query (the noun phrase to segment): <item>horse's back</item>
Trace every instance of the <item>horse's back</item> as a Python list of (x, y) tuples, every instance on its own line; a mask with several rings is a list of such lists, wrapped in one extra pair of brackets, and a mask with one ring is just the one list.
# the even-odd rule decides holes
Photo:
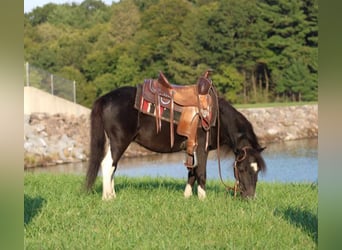
[(127, 87), (123, 87), (115, 89), (98, 98), (95, 103), (100, 102), (104, 109), (106, 106), (113, 105), (124, 104), (128, 102), (128, 103), (132, 103), (132, 101), (134, 106), (134, 100), (136, 93), (136, 87), (126, 86)]
[(111, 112), (120, 111), (115, 109), (123, 109), (129, 107), (134, 107), (134, 104), (136, 92), (136, 88), (134, 87), (126, 86), (128, 87), (123, 87), (113, 90), (102, 96), (98, 98), (94, 104), (93, 110), (94, 109), (96, 105), (101, 106), (102, 110), (104, 113), (109, 111)]
[(126, 129), (131, 131), (136, 129), (138, 113), (134, 106), (136, 92), (136, 88), (128, 86), (116, 89), (100, 97), (97, 101), (101, 107), (102, 111), (102, 118), (104, 122), (105, 128), (107, 132), (115, 127), (117, 129)]

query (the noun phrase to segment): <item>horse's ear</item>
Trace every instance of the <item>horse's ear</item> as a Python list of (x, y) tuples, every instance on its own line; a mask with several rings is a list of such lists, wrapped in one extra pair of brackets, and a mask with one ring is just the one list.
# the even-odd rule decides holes
[(238, 140), (241, 140), (244, 136), (244, 134), (242, 133), (237, 133), (236, 137), (237, 137)]
[(260, 153), (266, 149), (268, 147), (264, 146), (266, 147), (262, 147), (258, 149), (259, 154)]

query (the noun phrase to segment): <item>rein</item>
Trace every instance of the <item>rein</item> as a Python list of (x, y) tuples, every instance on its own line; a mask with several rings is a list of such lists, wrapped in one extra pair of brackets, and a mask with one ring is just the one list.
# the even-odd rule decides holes
[[(246, 159), (247, 155), (247, 148), (251, 148), (248, 146), (246, 146), (242, 148), (242, 149), (244, 153), (241, 157), (236, 156), (234, 163), (234, 171), (235, 183), (233, 187), (228, 186), (223, 180), (221, 170), (220, 157), (218, 152), (218, 160), (219, 174), (221, 182), (225, 187), (227, 192), (228, 192), (231, 190), (235, 191), (234, 192), (234, 197), (236, 197), (236, 195), (239, 190), (239, 172), (237, 166), (238, 163), (241, 162)], [(218, 147), (219, 149), (219, 144)]]
[[(220, 153), (220, 115), (218, 98), (216, 95), (216, 102), (218, 109), (217, 114), (218, 126), (217, 131), (218, 129), (217, 136), (217, 155), (218, 163), (219, 175), (221, 182), (225, 187), (227, 192), (229, 192), (229, 190), (234, 190), (234, 197), (236, 197), (237, 189), (238, 189), (239, 181), (236, 174), (238, 174), (237, 167), (237, 159), (235, 160), (234, 165), (234, 175), (236, 179), (236, 181), (234, 185), (234, 187), (230, 187), (223, 181), (221, 168)], [(244, 159), (240, 160), (241, 161)]]
[(220, 117), (219, 100), (216, 89), (213, 84), (211, 87), (214, 89), (214, 93), (216, 96), (217, 114), (217, 118), (218, 122), (217, 127), (218, 132), (217, 133), (217, 155), (218, 163), (219, 175), (221, 182), (225, 187), (227, 192), (228, 192), (233, 189), (234, 193), (234, 197), (236, 197), (236, 195), (239, 190), (239, 172), (237, 166), (238, 163), (244, 161), (247, 156), (247, 148), (250, 148), (250, 146), (244, 146), (242, 149), (244, 153), (241, 157), (236, 156), (234, 163), (234, 171), (235, 183), (233, 187), (228, 186), (223, 180), (222, 175), (221, 167), (220, 154)]

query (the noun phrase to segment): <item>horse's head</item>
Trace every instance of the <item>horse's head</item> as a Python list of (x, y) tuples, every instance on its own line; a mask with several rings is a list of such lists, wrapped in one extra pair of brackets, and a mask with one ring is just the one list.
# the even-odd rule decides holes
[(255, 198), (255, 193), (256, 187), (259, 171), (266, 171), (266, 165), (260, 153), (266, 148), (255, 149), (247, 146), (240, 149), (236, 150), (235, 154), (236, 158), (234, 164), (234, 174), (236, 181), (237, 188), (240, 192), (241, 196), (244, 198)]

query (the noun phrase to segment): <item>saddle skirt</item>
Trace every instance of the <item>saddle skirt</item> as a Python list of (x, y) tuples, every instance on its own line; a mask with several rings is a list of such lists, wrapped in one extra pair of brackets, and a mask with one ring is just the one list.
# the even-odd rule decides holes
[[(196, 107), (198, 112), (202, 118), (202, 124), (199, 124), (199, 127), (202, 126), (207, 129), (216, 125), (217, 112), (216, 95), (213, 91), (208, 91), (208, 94), (202, 95), (196, 93), (197, 85), (182, 86), (174, 85), (172, 89), (168, 90), (160, 86), (159, 82), (153, 79), (146, 79), (143, 84), (139, 84), (137, 87), (137, 91), (135, 101), (135, 108), (144, 113), (156, 117), (157, 112), (160, 112), (160, 118), (168, 122), (172, 122), (178, 124), (180, 116), (185, 106), (186, 107)], [(174, 112), (174, 119), (170, 121), (170, 116), (172, 109)], [(157, 106), (159, 106), (159, 110), (157, 111)], [(202, 82), (200, 78), (199, 83)]]
[(217, 95), (216, 91), (212, 86), (211, 81), (206, 77), (200, 77), (196, 84), (183, 86), (170, 84), (161, 71), (158, 79), (146, 79), (143, 84), (138, 85), (135, 101), (135, 108), (145, 114), (156, 117), (156, 124), (157, 134), (161, 129), (161, 119), (170, 123), (170, 131), (171, 147), (173, 147), (174, 141), (174, 124), (177, 124), (177, 133), (188, 138), (187, 145), (187, 152), (189, 155), (193, 154), (197, 146), (197, 129), (202, 127), (207, 133), (207, 137), (206, 148), (208, 144), (209, 129), (216, 124), (218, 108), (217, 103)]

